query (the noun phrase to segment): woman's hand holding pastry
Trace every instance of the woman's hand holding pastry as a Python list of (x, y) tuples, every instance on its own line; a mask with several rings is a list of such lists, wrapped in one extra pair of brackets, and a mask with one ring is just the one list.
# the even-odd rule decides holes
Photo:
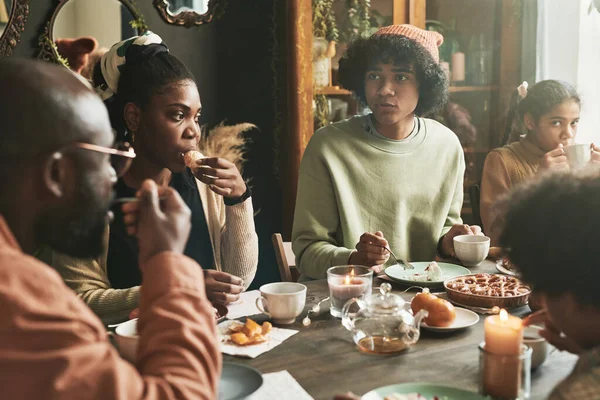
[(212, 191), (222, 196), (230, 198), (237, 198), (242, 196), (247, 190), (246, 184), (234, 163), (222, 158), (213, 157), (211, 158), (202, 158), (195, 161), (195, 165), (191, 167), (193, 173), (198, 180), (208, 185)]
[(352, 253), (348, 261), (351, 265), (361, 265), (369, 267), (374, 267), (374, 272), (377, 272), (381, 270), (380, 266), (386, 263), (390, 256), (389, 252), (383, 247), (388, 247), (388, 241), (383, 237), (383, 233), (379, 231), (375, 233), (366, 232), (361, 235), (360, 239), (356, 246), (356, 251)]

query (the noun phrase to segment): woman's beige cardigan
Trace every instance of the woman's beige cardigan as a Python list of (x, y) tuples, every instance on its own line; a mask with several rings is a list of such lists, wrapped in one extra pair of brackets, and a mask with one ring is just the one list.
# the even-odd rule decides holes
[[(255, 277), (258, 261), (258, 238), (255, 230), (251, 197), (238, 205), (226, 206), (222, 197), (211, 191), (208, 186), (196, 180), (212, 244), (216, 269), (243, 278), (246, 289)], [(108, 228), (105, 237), (105, 252), (98, 260), (82, 260), (46, 250), (40, 257), (54, 267), (61, 275), (67, 285), (71, 287), (106, 324), (110, 324), (127, 320), (129, 313), (139, 305), (139, 286), (126, 289), (112, 289), (109, 281), (107, 271)]]

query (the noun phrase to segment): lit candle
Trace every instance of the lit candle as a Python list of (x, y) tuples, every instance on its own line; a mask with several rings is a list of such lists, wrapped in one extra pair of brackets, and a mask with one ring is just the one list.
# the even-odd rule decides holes
[(518, 398), (519, 392), (522, 366), (519, 357), (521, 353), (523, 338), (523, 324), (520, 318), (508, 315), (507, 310), (501, 310), (499, 315), (487, 317), (484, 324), (485, 334), (485, 343), (486, 359), (484, 365), (485, 370), (483, 376), (485, 394), (501, 398)]

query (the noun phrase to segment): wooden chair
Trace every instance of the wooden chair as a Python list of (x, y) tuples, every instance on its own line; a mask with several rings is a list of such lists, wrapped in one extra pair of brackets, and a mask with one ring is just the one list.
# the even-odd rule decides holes
[(300, 274), (298, 270), (296, 269), (295, 256), (292, 249), (291, 242), (283, 242), (282, 237), (280, 233), (274, 233), (272, 236), (272, 242), (274, 247), (276, 259), (279, 269), (282, 282), (296, 282)]
[(473, 223), (483, 228), (480, 213), (480, 188), (479, 184), (474, 184), (468, 188), (469, 199), (471, 204), (473, 219)]

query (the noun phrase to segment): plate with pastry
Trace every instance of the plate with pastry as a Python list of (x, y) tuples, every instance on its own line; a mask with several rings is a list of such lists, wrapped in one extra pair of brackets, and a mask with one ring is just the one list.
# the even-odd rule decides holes
[(398, 264), (387, 267), (384, 272), (387, 276), (395, 281), (412, 286), (433, 287), (442, 286), (445, 280), (458, 276), (472, 273), (468, 269), (461, 266), (449, 263), (432, 261), (434, 262), (411, 262), (415, 269), (406, 270)]
[(411, 302), (411, 309), (414, 315), (422, 309), (424, 309), (428, 312), (428, 316), (424, 318), (421, 327), (427, 330), (439, 332), (451, 332), (467, 328), (475, 324), (479, 321), (479, 316), (472, 311), (462, 308), (456, 307), (450, 302), (431, 293), (426, 287), (422, 292), (415, 295)]
[(361, 397), (361, 400), (485, 400), (489, 398), (476, 393), (450, 387), (426, 383), (402, 383), (382, 387), (372, 390)]
[(517, 276), (517, 272), (516, 269), (512, 263), (505, 257), (501, 258), (496, 261), (496, 269), (500, 272), (504, 274), (513, 276)]

